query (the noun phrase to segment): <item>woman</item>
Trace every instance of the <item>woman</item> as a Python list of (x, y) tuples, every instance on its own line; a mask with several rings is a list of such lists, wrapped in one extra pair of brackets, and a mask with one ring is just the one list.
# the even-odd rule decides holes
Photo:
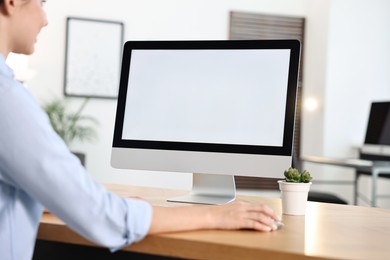
[(5, 60), (10, 52), (26, 54), (33, 54), (37, 34), (47, 23), (46, 16), (42, 6), (45, 1), (37, 0), (0, 0), (0, 211), (0, 259), (30, 259), (32, 255), (39, 221), (44, 206), (63, 220), (68, 226), (86, 238), (113, 251), (144, 238), (147, 234), (200, 229), (239, 229), (246, 228), (264, 231), (275, 230), (274, 220), (281, 219), (270, 208), (264, 205), (236, 202), (221, 206), (194, 206), (169, 208), (153, 206), (142, 200), (120, 198), (106, 190), (92, 179), (76, 158), (68, 150), (66, 146), (52, 129), (47, 116), (25, 88), (15, 80), (11, 69), (5, 64)]

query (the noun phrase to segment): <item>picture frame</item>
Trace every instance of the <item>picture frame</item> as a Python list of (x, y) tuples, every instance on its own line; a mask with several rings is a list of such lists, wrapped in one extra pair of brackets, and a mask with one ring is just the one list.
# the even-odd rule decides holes
[(64, 84), (64, 96), (103, 98), (113, 99), (117, 98), (120, 78), (121, 60), (124, 32), (124, 26), (123, 22), (73, 17), (67, 17), (66, 26), (66, 42), (65, 61)]

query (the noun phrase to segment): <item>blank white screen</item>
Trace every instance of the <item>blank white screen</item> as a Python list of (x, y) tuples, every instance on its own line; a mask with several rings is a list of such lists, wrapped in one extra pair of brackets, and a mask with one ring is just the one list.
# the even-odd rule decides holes
[(287, 91), (290, 50), (279, 50), (132, 50), (122, 138), (129, 140), (173, 141), (182, 142), (233, 144), (270, 146), (282, 146), (283, 142), (284, 125)]

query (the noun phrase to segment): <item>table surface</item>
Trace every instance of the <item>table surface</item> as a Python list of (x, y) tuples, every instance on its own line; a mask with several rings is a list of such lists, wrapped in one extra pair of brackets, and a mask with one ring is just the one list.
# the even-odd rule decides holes
[(369, 168), (375, 165), (373, 161), (354, 158), (335, 158), (316, 156), (307, 156), (301, 158), (302, 160), (303, 161), (315, 163), (326, 164), (341, 166), (357, 168), (361, 167), (365, 167)]
[[(267, 233), (248, 230), (233, 231), (211, 230), (204, 230), (161, 234), (148, 236), (140, 242), (130, 245), (122, 250), (128, 251), (176, 257), (198, 259), (259, 259), (260, 255), (264, 259), (390, 259), (390, 209), (385, 209), (312, 202), (308, 202), (306, 216), (293, 216), (283, 215), (284, 227), (277, 231)], [(61, 220), (49, 213), (43, 213), (38, 233), (38, 238), (44, 240), (91, 246), (95, 246), (69, 229)], [(137, 196), (145, 199), (155, 205), (163, 205), (172, 207), (185, 205), (181, 203), (168, 203), (165, 199), (178, 195), (183, 195), (186, 191), (140, 187), (110, 184), (105, 186), (120, 196), (125, 197)], [(281, 212), (281, 200), (277, 198), (262, 198), (251, 196), (238, 196), (238, 199), (258, 203), (265, 203), (271, 206), (276, 212)]]

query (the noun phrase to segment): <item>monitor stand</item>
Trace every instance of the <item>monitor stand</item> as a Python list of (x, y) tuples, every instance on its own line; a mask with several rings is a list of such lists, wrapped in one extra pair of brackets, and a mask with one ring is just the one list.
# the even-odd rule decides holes
[(177, 202), (199, 204), (206, 204), (221, 205), (235, 200), (236, 189), (235, 186), (234, 176), (230, 175), (225, 175), (203, 174), (193, 173), (193, 187), (191, 193), (187, 195), (171, 198), (166, 201), (173, 202)]

